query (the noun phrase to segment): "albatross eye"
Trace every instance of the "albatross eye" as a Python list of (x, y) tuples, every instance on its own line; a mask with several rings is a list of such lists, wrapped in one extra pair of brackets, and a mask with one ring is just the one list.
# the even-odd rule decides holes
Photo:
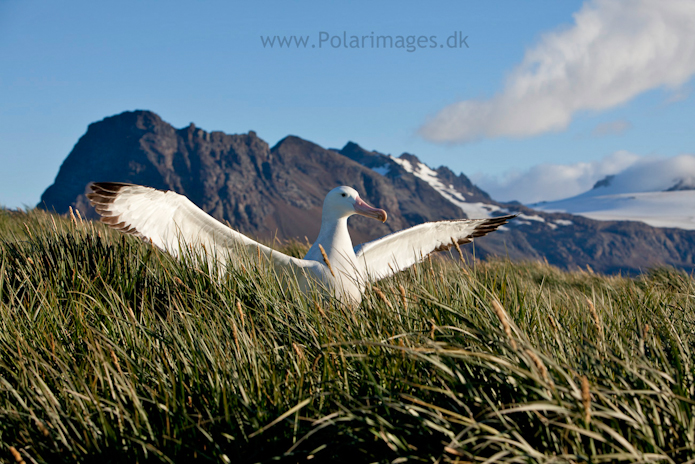
[(342, 193), (342, 197), (346, 197), (348, 195), (346, 193)]

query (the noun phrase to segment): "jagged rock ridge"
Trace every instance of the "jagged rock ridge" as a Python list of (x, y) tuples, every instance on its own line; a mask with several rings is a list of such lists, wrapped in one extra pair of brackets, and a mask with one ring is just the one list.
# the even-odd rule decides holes
[(517, 212), (522, 215), (503, 230), (475, 241), (475, 253), (479, 258), (498, 253), (516, 259), (544, 259), (562, 267), (588, 266), (603, 272), (634, 272), (658, 264), (669, 264), (689, 270), (695, 269), (695, 233), (677, 229), (657, 229), (638, 222), (600, 222), (567, 214), (543, 213), (516, 204), (495, 202), (464, 175), (457, 175), (444, 166), (434, 170), (425, 165), (414, 155), (404, 154), (397, 158), (364, 149), (351, 142), (341, 149), (326, 149), (295, 136), (288, 136), (271, 148), (252, 131), (246, 134), (230, 134), (203, 131), (193, 124), (178, 130), (150, 111), (133, 111), (106, 118), (90, 125), (63, 163), (54, 183), (42, 195), (40, 206), (64, 214), (70, 205), (89, 217), (96, 217), (85, 197), (88, 183), (94, 181), (120, 181), (173, 190), (183, 194), (213, 216), (254, 237), (314, 239), (318, 233), (323, 198), (328, 191), (338, 185), (352, 185), (369, 202), (388, 211), (390, 220), (384, 224), (357, 216), (349, 221), (355, 244), (423, 222), (474, 216), (486, 216)]

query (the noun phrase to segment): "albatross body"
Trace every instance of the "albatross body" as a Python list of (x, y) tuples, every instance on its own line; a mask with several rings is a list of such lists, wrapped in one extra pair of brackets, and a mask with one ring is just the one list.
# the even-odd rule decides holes
[(321, 229), (315, 242), (303, 259), (294, 258), (274, 250), (251, 239), (216, 220), (196, 206), (187, 198), (174, 192), (125, 183), (93, 183), (88, 198), (105, 223), (117, 230), (143, 238), (174, 256), (179, 256), (181, 249), (191, 248), (204, 251), (222, 266), (242, 248), (253, 254), (260, 253), (268, 259), (278, 274), (294, 276), (305, 293), (315, 281), (321, 283), (331, 295), (344, 302), (358, 304), (368, 282), (383, 279), (420, 261), (433, 252), (446, 250), (456, 244), (464, 244), (495, 230), (513, 216), (507, 216), (485, 219), (467, 219), (426, 223), (396, 232), (376, 240), (353, 247), (346, 222), (353, 213), (385, 221), (388, 215), (384, 210), (372, 207), (362, 200), (354, 189), (344, 186), (336, 188), (328, 193), (323, 204)]

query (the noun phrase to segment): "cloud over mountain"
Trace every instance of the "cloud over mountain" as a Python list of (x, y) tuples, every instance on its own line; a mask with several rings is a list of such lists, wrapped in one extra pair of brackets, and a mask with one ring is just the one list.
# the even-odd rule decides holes
[(466, 100), (447, 106), (420, 128), (420, 135), (433, 142), (458, 143), (503, 136), (524, 137), (565, 129), (576, 112), (584, 110), (600, 111), (619, 105), (650, 89), (666, 87), (675, 91), (695, 74), (695, 3), (691, 0), (588, 0), (574, 16), (574, 23), (571, 27), (545, 34), (537, 44), (526, 52), (523, 60), (510, 75), (503, 90), (487, 100)]
[(618, 151), (600, 160), (573, 164), (539, 164), (525, 171), (510, 172), (501, 178), (483, 175), (472, 176), (472, 180), (496, 199), (507, 201), (516, 200), (526, 204), (542, 201), (555, 201), (575, 196), (588, 191), (607, 176), (611, 176), (610, 182), (602, 182), (603, 186), (598, 193), (602, 195), (689, 189), (695, 189), (695, 154), (683, 154), (669, 158), (661, 157), (645, 157), (624, 151)]
[(689, 153), (669, 158), (643, 158), (617, 174), (608, 176), (597, 182), (591, 190), (569, 198), (535, 205), (536, 209), (549, 212), (563, 212), (580, 215), (597, 220), (611, 221), (616, 220), (639, 221), (657, 227), (675, 227), (688, 230), (695, 230), (695, 156)]
[(570, 164), (539, 164), (525, 171), (513, 171), (508, 173), (501, 178), (482, 174), (472, 176), (473, 181), (498, 200), (507, 201), (516, 200), (527, 204), (542, 201), (550, 201), (570, 197), (589, 190), (598, 181), (609, 175), (617, 174), (640, 160), (641, 156), (625, 151), (618, 151), (600, 160)]
[(668, 158), (648, 158), (642, 159), (616, 174), (607, 186), (601, 189), (601, 194), (622, 193), (653, 192), (671, 190), (695, 189), (695, 155), (689, 154), (684, 154)]

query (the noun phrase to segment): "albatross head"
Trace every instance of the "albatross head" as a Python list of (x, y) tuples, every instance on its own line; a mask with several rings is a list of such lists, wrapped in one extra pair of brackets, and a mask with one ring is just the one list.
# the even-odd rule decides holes
[(334, 189), (328, 193), (324, 201), (323, 210), (323, 217), (346, 218), (354, 214), (359, 214), (368, 217), (378, 219), (385, 223), (387, 218), (387, 214), (384, 210), (373, 207), (369, 205), (360, 198), (358, 192), (352, 188), (346, 186), (342, 186)]

